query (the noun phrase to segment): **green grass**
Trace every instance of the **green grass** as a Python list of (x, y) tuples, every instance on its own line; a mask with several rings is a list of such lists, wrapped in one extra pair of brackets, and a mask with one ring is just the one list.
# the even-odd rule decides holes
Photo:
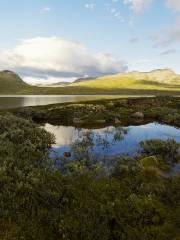
[[(160, 73), (158, 72), (157, 74), (153, 72), (154, 73), (138, 73), (120, 74), (102, 77), (95, 80), (77, 83), (72, 84), (71, 86), (84, 88), (99, 89), (103, 89), (112, 90), (116, 89), (116, 91), (129, 90), (134, 90), (157, 91), (170, 91), (175, 92), (180, 91), (180, 76), (178, 80), (177, 75), (172, 74), (172, 76), (169, 74), (166, 76), (164, 72)], [(158, 79), (159, 76), (159, 81)]]

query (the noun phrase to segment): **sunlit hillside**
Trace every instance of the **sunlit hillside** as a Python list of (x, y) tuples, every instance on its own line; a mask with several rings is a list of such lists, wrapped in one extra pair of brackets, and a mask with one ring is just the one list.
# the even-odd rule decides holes
[(95, 80), (88, 81), (70, 84), (72, 85), (70, 86), (83, 87), (102, 89), (138, 89), (143, 90), (141, 89), (148, 90), (165, 90), (180, 91), (180, 75), (175, 74), (173, 71), (164, 69), (166, 70), (155, 70), (151, 72), (147, 73), (135, 72), (106, 76), (98, 78)]
[(155, 70), (149, 73), (133, 72), (127, 73), (108, 76), (101, 77), (94, 79), (90, 80), (86, 80), (70, 84), (50, 86), (32, 86), (25, 83), (16, 73), (9, 71), (4, 71), (0, 72), (0, 94), (62, 94), (60, 95), (67, 94), (124, 94), (169, 94), (174, 93), (178, 94), (180, 91), (180, 75), (175, 74), (172, 70)]

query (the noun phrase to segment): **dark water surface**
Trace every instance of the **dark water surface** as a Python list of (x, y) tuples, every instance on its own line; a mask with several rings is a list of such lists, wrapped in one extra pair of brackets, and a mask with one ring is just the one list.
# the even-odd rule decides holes
[(147, 95), (134, 96), (132, 95), (25, 95), (4, 95), (0, 95), (0, 109), (6, 109), (22, 107), (31, 106), (45, 105), (52, 104), (70, 102), (75, 102), (92, 100), (105, 99), (111, 99), (129, 97), (146, 97)]
[(79, 142), (80, 144), (86, 134), (90, 134), (92, 141), (93, 139), (93, 144), (92, 151), (97, 154), (106, 156), (125, 155), (132, 155), (136, 153), (140, 150), (139, 143), (142, 141), (153, 139), (159, 139), (163, 140), (172, 139), (177, 140), (175, 141), (180, 142), (180, 129), (171, 126), (155, 123), (146, 124), (146, 125), (123, 127), (110, 127), (99, 129), (87, 130), (89, 129), (80, 129), (73, 127), (58, 126), (54, 126), (49, 124), (45, 124), (44, 128), (48, 131), (54, 134), (56, 138), (56, 143), (53, 148), (58, 156), (62, 156), (65, 151), (71, 151), (71, 148), (74, 143)]

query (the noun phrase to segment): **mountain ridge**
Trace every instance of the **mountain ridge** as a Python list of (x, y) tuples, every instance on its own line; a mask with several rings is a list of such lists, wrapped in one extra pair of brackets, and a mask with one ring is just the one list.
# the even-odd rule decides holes
[(12, 71), (6, 70), (2, 70), (4, 71), (0, 71), (0, 93), (4, 93), (8, 92), (12, 93), (16, 93), (17, 91), (21, 91), (21, 90), (29, 87), (29, 85), (22, 80), (19, 75)]
[(170, 69), (157, 69), (150, 72), (140, 72), (136, 71), (127, 73), (122, 73), (96, 78), (81, 79), (67, 85), (61, 83), (60, 86), (56, 85), (50, 86), (33, 86), (29, 85), (22, 80), (17, 74), (9, 70), (5, 70), (0, 72), (0, 94), (63, 94), (126, 94), (139, 94), (137, 93), (153, 94), (153, 92), (158, 93), (180, 93), (180, 75), (176, 73)]
[(88, 84), (95, 87), (100, 87), (100, 84), (102, 84), (101, 88), (102, 87), (108, 87), (107, 85), (113, 84), (110, 86), (119, 87), (126, 87), (126, 85), (132, 87), (133, 84), (135, 88), (142, 84), (142, 81), (147, 83), (146, 86), (149, 82), (151, 86), (153, 82), (156, 85), (162, 84), (167, 85), (179, 85), (180, 87), (180, 75), (175, 73), (173, 70), (169, 69), (157, 69), (149, 72), (143, 72), (135, 71), (126, 73), (122, 73), (100, 77), (95, 80), (92, 80), (85, 83), (86, 82), (77, 83), (73, 83), (72, 86), (87, 86), (87, 83)]

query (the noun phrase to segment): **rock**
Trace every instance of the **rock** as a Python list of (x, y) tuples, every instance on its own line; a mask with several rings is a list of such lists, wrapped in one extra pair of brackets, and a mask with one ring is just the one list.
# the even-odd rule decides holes
[(96, 105), (92, 106), (88, 109), (86, 110), (96, 111), (94, 112), (104, 111), (105, 109), (105, 107), (101, 105)]
[(74, 118), (73, 121), (74, 124), (82, 124), (83, 122), (84, 121), (78, 118)]
[(109, 102), (108, 105), (110, 107), (114, 107), (114, 103), (113, 102)]
[(133, 114), (132, 117), (136, 118), (140, 118), (140, 119), (144, 118), (144, 114), (141, 112), (137, 112)]
[(71, 153), (69, 152), (64, 152), (64, 157), (69, 158), (71, 157)]
[(114, 124), (120, 124), (121, 122), (122, 121), (118, 118), (115, 118), (114, 122), (116, 123)]

